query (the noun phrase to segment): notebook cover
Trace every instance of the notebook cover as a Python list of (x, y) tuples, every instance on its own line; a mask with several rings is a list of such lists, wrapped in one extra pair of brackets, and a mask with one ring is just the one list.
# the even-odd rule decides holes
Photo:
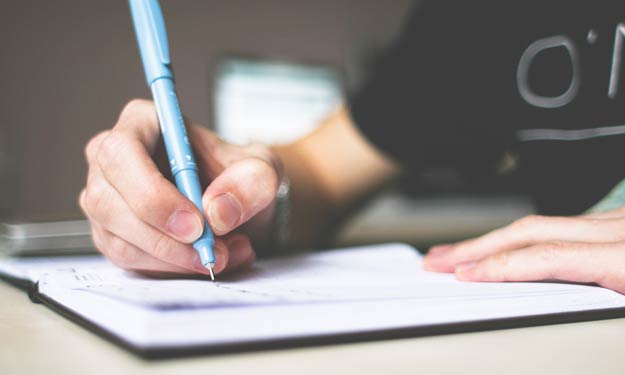
[(271, 339), (236, 343), (166, 347), (155, 346), (151, 347), (138, 347), (131, 344), (55, 301), (46, 295), (39, 293), (38, 284), (31, 284), (29, 291), (29, 296), (34, 303), (41, 303), (57, 313), (111, 342), (128, 350), (138, 356), (147, 359), (163, 359), (179, 357), (250, 351), (254, 351), (337, 344), (428, 336), (526, 327), (620, 318), (625, 318), (625, 307), (605, 309), (569, 312), (521, 317), (502, 318), (469, 322), (427, 325), (404, 328), (367, 331), (355, 333), (337, 334), (278, 339)]

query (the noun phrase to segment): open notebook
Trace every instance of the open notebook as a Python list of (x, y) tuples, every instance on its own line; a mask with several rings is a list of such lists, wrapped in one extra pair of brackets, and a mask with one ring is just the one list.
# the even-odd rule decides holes
[(36, 298), (61, 313), (111, 338), (138, 353), (148, 357), (265, 347), (432, 334), (573, 321), (625, 316), (625, 296), (600, 287), (559, 283), (469, 283), (456, 281), (453, 276), (426, 272), (421, 267), (421, 257), (412, 247), (401, 244), (388, 244), (297, 255), (260, 261), (248, 271), (227, 277), (221, 277), (214, 283), (204, 279), (180, 279), (156, 280), (123, 271), (103, 261), (70, 265), (57, 264), (55, 272), (45, 272), (40, 276)]

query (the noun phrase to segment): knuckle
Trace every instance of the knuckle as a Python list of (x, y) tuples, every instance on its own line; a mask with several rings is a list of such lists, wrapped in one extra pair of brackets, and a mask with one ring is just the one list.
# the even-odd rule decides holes
[(167, 259), (171, 251), (172, 247), (172, 239), (165, 235), (159, 235), (156, 239), (153, 245), (152, 245), (150, 253), (155, 257), (162, 260)]
[(254, 158), (248, 175), (254, 183), (254, 198), (248, 201), (248, 213), (256, 213), (263, 209), (275, 199), (279, 186), (279, 179), (277, 173), (273, 167), (263, 160)]
[(491, 263), (497, 266), (496, 267), (500, 268), (504, 268), (508, 266), (509, 265), (510, 257), (509, 253), (504, 251), (493, 255), (490, 258), (490, 263)]
[(118, 132), (113, 131), (108, 134), (108, 136), (103, 139), (99, 148), (96, 155), (96, 159), (100, 167), (104, 170), (115, 166), (122, 149), (124, 148), (127, 143), (126, 137)]
[(130, 203), (133, 212), (139, 217), (145, 220), (149, 220), (153, 222), (154, 218), (158, 218), (166, 222), (167, 218), (159, 218), (159, 213), (163, 208), (162, 204), (166, 195), (163, 187), (163, 183), (169, 183), (165, 178), (160, 175), (151, 177), (141, 183), (140, 189), (141, 193), (138, 197), (138, 199), (133, 199)]
[(133, 267), (137, 264), (138, 258), (138, 251), (133, 247), (125, 241), (117, 237), (112, 237), (106, 245), (108, 251), (106, 255), (114, 264), (122, 268), (129, 269)]
[(99, 133), (90, 139), (87, 143), (85, 147), (85, 155), (86, 159), (90, 164), (94, 160), (97, 153), (103, 140), (110, 134), (110, 129)]
[(143, 113), (146, 109), (151, 108), (152, 102), (147, 100), (138, 98), (134, 98), (127, 103), (124, 107), (121, 113), (120, 118), (122, 118), (130, 116), (134, 116), (138, 114)]
[(542, 248), (539, 254), (541, 260), (545, 263), (550, 263), (554, 262), (565, 245), (564, 242), (558, 241), (552, 241), (545, 244)]
[(540, 215), (528, 215), (514, 222), (513, 225), (517, 227), (527, 227), (539, 224), (544, 221), (544, 216)]
[(85, 191), (84, 197), (82, 200), (83, 210), (90, 216), (99, 217), (101, 212), (106, 212), (109, 206), (111, 197), (109, 187), (101, 183), (90, 183)]
[(268, 147), (260, 143), (254, 142), (247, 145), (246, 148), (249, 153), (259, 158), (264, 160), (268, 160), (270, 159), (270, 155), (272, 154)]
[(508, 252), (502, 252), (493, 255), (489, 257), (482, 271), (487, 277), (489, 279), (493, 281), (506, 281), (506, 276), (509, 268), (510, 262), (510, 256)]
[(271, 166), (274, 171), (277, 175), (282, 173), (283, 167), (282, 163), (277, 154), (273, 152), (270, 148), (263, 144), (259, 143), (253, 143), (247, 146), (249, 151), (258, 158), (264, 161)]
[(252, 158), (251, 161), (251, 169), (250, 167), (251, 178), (259, 183), (259, 191), (264, 192), (270, 193), (272, 198), (275, 194), (278, 188), (279, 184), (279, 178), (276, 169), (268, 161), (258, 158)]

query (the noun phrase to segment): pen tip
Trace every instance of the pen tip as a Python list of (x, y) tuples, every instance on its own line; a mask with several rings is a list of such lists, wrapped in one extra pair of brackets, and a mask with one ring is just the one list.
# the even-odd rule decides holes
[(215, 279), (214, 273), (213, 271), (213, 267), (211, 266), (208, 267), (210, 273), (211, 279), (214, 283)]

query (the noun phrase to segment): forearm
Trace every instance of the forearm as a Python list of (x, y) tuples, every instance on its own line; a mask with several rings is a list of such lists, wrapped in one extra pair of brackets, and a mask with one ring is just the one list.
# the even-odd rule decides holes
[(311, 167), (308, 157), (298, 149), (297, 144), (274, 148), (280, 157), (284, 166), (284, 172), (290, 182), (288, 225), (289, 237), (287, 246), (297, 248), (316, 246), (320, 241), (320, 235), (325, 231), (322, 227), (336, 215), (336, 208)]
[(341, 217), (359, 202), (369, 197), (396, 176), (400, 170), (396, 164), (381, 154), (366, 141), (355, 127), (346, 109), (341, 109), (330, 116), (311, 134), (292, 144), (273, 148), (283, 162), (285, 174), (291, 181), (291, 194), (290, 198), (291, 210), (290, 220), (291, 240), (290, 247), (306, 247), (324, 243), (326, 238)]

